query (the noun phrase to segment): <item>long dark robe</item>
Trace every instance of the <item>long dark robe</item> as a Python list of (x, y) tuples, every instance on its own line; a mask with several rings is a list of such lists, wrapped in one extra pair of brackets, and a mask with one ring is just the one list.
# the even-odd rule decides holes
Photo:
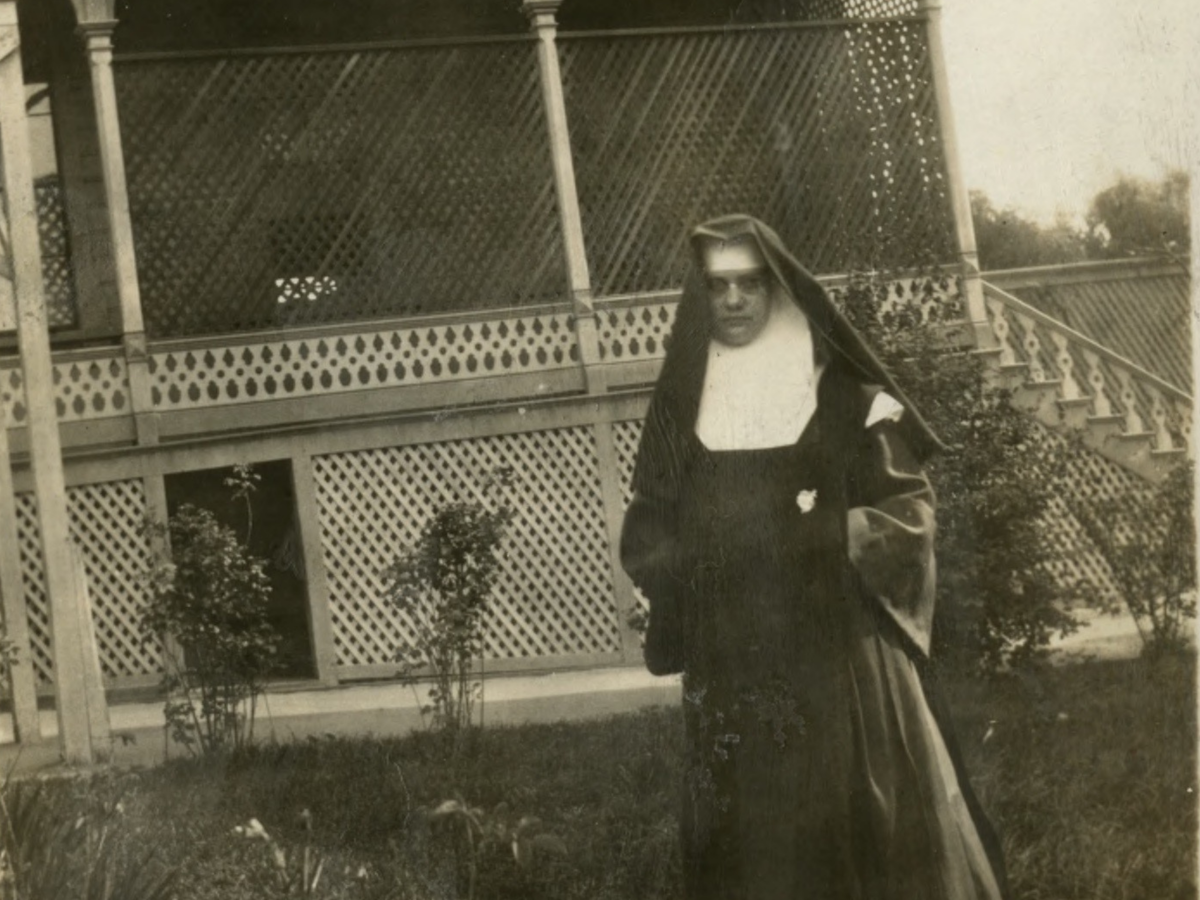
[[(1005, 894), (1004, 869), (997, 842), (967, 782), (937, 698), (927, 695), (919, 674), (928, 654), (934, 607), (934, 498), (920, 464), (943, 446), (862, 339), (772, 230), (748, 216), (729, 216), (706, 223), (692, 232), (698, 265), (686, 281), (667, 354), (645, 422), (622, 539), (622, 563), (651, 603), (644, 658), (656, 675), (683, 671), (688, 754), (682, 829), (687, 897), (835, 900), (992, 900)], [(816, 414), (793, 447), (710, 453), (694, 435), (711, 334), (700, 264), (705, 240), (753, 240), (786, 296), (810, 319), (816, 357), (825, 365)], [(868, 412), (881, 389), (900, 402), (902, 415), (868, 425)]]
[(835, 365), (820, 382), (818, 411), (794, 446), (760, 450), (710, 452), (691, 436), (678, 495), (670, 509), (637, 497), (626, 518), (623, 558), (634, 581), (651, 592), (656, 640), (670, 645), (646, 649), (661, 670), (683, 669), (687, 752), (682, 821), (686, 890), (688, 898), (869, 898), (873, 900), (990, 900), (1001, 897), (1003, 874), (984, 848), (992, 835), (973, 804), (927, 702), (917, 670), (926, 646), (933, 579), (933, 495), (895, 421), (865, 425), (874, 389)]

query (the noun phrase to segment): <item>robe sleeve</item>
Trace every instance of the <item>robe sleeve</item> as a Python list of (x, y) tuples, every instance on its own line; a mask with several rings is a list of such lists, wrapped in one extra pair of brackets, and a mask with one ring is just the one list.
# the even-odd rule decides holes
[(929, 654), (936, 585), (934, 496), (932, 488), (903, 437), (898, 416), (887, 416), (864, 428), (860, 447), (852, 462), (849, 480), (848, 545), (849, 558), (867, 592), (880, 603), (884, 610), (923, 655)]
[(677, 536), (673, 503), (637, 491), (626, 512), (622, 531), (620, 552), (622, 565), (632, 580), (649, 601), (649, 615), (644, 645), (645, 665), (653, 675), (666, 675), (683, 671), (683, 653), (682, 595), (684, 588), (681, 561), (681, 550)]

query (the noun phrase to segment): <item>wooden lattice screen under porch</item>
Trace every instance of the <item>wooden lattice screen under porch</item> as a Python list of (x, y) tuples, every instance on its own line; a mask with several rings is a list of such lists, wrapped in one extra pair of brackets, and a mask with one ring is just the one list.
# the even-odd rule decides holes
[[(157, 675), (161, 669), (161, 654), (156, 642), (143, 642), (139, 625), (147, 594), (144, 579), (150, 551), (143, 528), (147, 515), (142, 480), (124, 480), (68, 487), (67, 498), (72, 537), (82, 556), (92, 606), (93, 622), (102, 671), (109, 684), (129, 683)], [(38, 685), (47, 686), (53, 683), (54, 661), (51, 647), (50, 614), (46, 592), (35, 496), (31, 493), (17, 494), (18, 536), (32, 654), (28, 664), (32, 665)]]
[(590, 427), (524, 433), (324, 455), (313, 459), (337, 666), (374, 669), (380, 676), (396, 672), (396, 651), (413, 636), (411, 620), (386, 602), (381, 572), (407, 546), (415, 542), (426, 519), (442, 503), (473, 498), (490, 472), (507, 466), (514, 476), (504, 495), (516, 514), (505, 544), (505, 556), (489, 619), (485, 654), (492, 660), (527, 659), (535, 668), (540, 657), (611, 657), (621, 650), (597, 454)]

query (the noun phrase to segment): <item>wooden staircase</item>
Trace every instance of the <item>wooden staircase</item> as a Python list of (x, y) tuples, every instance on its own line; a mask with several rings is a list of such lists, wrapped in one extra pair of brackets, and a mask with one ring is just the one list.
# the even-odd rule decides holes
[(1193, 397), (1182, 390), (1009, 293), (984, 281), (983, 290), (994, 345), (977, 349), (1001, 384), (1014, 392), (1015, 402), (1057, 433), (1076, 433), (1087, 447), (1150, 482), (1158, 483), (1180, 459), (1192, 458)]

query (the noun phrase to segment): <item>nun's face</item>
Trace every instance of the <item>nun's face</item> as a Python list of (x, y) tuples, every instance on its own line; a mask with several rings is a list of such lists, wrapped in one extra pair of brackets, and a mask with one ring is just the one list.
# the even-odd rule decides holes
[(774, 279), (756, 246), (749, 241), (723, 244), (714, 242), (704, 249), (704, 258), (712, 337), (722, 344), (738, 347), (750, 344), (762, 333), (771, 315)]

